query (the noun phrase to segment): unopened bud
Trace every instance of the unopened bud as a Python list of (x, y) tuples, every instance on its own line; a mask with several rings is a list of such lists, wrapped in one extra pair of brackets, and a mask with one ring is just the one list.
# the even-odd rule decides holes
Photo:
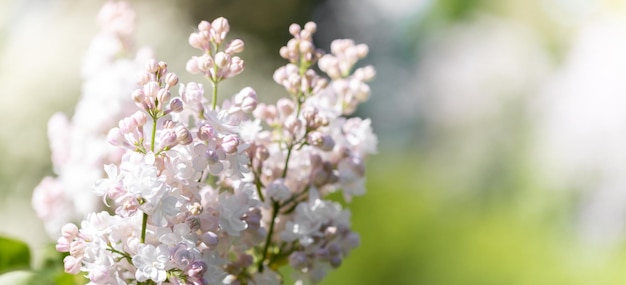
[(107, 139), (107, 140), (111, 145), (116, 146), (120, 146), (122, 145), (124, 141), (124, 137), (120, 129), (118, 128), (113, 128), (108, 132)]
[(177, 126), (175, 132), (176, 132), (177, 140), (180, 144), (185, 145), (186, 145), (190, 144), (193, 140), (193, 138), (191, 134), (187, 128), (183, 126)]
[(291, 133), (293, 134), (297, 133), (300, 129), (302, 124), (300, 120), (293, 116), (288, 116), (284, 123), (285, 128)]
[(142, 103), (144, 100), (145, 96), (144, 92), (141, 89), (137, 89), (133, 91), (131, 95), (134, 102), (135, 101), (137, 103)]
[(181, 99), (177, 97), (171, 100), (169, 106), (170, 104), (170, 110), (175, 113), (177, 113), (183, 111), (184, 107), (184, 105)]
[(150, 59), (148, 60), (147, 61), (145, 67), (148, 72), (151, 73), (156, 73), (158, 70), (158, 62), (154, 59)]
[(311, 33), (315, 33), (317, 28), (317, 26), (315, 22), (310, 21), (305, 24), (304, 29)]
[(197, 74), (201, 72), (201, 71), (198, 64), (197, 57), (193, 57), (187, 61), (186, 66), (186, 71), (192, 74)]
[(360, 45), (356, 45), (356, 51), (357, 55), (359, 58), (363, 58), (366, 57), (369, 51), (369, 49), (367, 45), (365, 44), (358, 44)]
[(130, 118), (132, 118), (137, 126), (140, 127), (145, 125), (147, 121), (147, 117), (146, 113), (141, 111), (138, 111), (133, 114), (132, 114)]
[(228, 54), (234, 54), (243, 52), (244, 48), (244, 42), (240, 39), (235, 39), (229, 43), (225, 51)]
[(209, 231), (207, 232), (202, 234), (201, 237), (202, 242), (208, 247), (210, 248), (214, 248), (218, 243), (218, 236), (214, 233)]
[[(157, 96), (157, 100), (160, 106), (163, 106), (164, 103), (169, 101), (171, 96), (171, 94), (169, 90), (164, 88), (159, 90)], [(163, 107), (159, 107), (161, 108)]]
[(139, 85), (143, 85), (150, 81), (151, 79), (150, 74), (147, 72), (144, 71), (137, 74), (137, 84)]
[(295, 109), (295, 103), (291, 100), (286, 98), (282, 98), (277, 101), (276, 106), (280, 113), (285, 117), (291, 115)]
[(215, 56), (215, 64), (218, 68), (222, 68), (226, 66), (228, 63), (230, 59), (230, 58), (226, 53), (222, 52), (218, 52)]
[(210, 24), (212, 29), (215, 34), (214, 41), (215, 39), (216, 43), (220, 43), (225, 39), (226, 35), (229, 31), (229, 25), (228, 20), (223, 17), (220, 17), (216, 19)]
[(159, 84), (156, 82), (152, 81), (150, 82), (149, 82), (143, 86), (143, 91), (144, 95), (152, 101), (157, 98), (159, 90), (160, 90)]
[(311, 132), (308, 137), (308, 142), (312, 145), (317, 147), (324, 151), (329, 151), (333, 149), (335, 144), (334, 140), (333, 139), (330, 135), (325, 135), (318, 132)]
[(231, 58), (229, 67), (229, 71), (226, 77), (231, 77), (239, 74), (243, 71), (245, 67), (245, 63), (244, 62), (240, 57), (236, 56), (235, 56)]
[(165, 81), (168, 87), (169, 88), (175, 86), (178, 82), (179, 81), (178, 76), (174, 73), (167, 73), (165, 77)]
[(193, 47), (199, 49), (203, 49), (204, 47), (204, 42), (202, 36), (198, 33), (191, 33), (188, 39), (188, 43)]
[(200, 140), (207, 141), (211, 140), (215, 135), (215, 131), (214, 131), (213, 127), (207, 124), (203, 124), (205, 125), (200, 126), (198, 132), (198, 137)]
[(289, 33), (294, 36), (299, 35), (300, 31), (301, 31), (301, 27), (297, 24), (294, 23), (289, 26)]
[(170, 148), (176, 145), (177, 143), (177, 137), (176, 133), (172, 130), (168, 129), (163, 131), (160, 137), (160, 140), (162, 147), (166, 147)]
[(198, 30), (201, 31), (209, 31), (211, 27), (211, 25), (208, 21), (204, 20), (202, 20), (198, 25)]
[(222, 140), (222, 147), (226, 153), (231, 154), (235, 153), (236, 152), (239, 145), (239, 140), (237, 136), (235, 135), (226, 135)]

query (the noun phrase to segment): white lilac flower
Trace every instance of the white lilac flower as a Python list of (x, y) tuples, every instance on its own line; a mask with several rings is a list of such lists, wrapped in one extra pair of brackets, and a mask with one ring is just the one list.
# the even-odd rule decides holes
[(135, 274), (137, 281), (143, 282), (149, 279), (158, 282), (162, 282), (166, 280), (167, 274), (167, 269), (169, 261), (169, 248), (165, 245), (160, 245), (157, 247), (149, 244), (142, 247), (139, 251), (137, 255), (133, 256), (132, 261), (137, 270)]
[(247, 226), (246, 222), (242, 220), (243, 215), (248, 211), (248, 209), (256, 204), (256, 200), (252, 198), (254, 194), (250, 184), (244, 183), (240, 190), (235, 192), (233, 195), (225, 194), (220, 195), (218, 210), (220, 214), (219, 218), (220, 226), (225, 232), (232, 236), (239, 236), (241, 231), (245, 230)]

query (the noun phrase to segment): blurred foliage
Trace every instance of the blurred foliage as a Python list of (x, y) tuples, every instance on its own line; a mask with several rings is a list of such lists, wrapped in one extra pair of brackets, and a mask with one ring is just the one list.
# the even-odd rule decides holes
[[(430, 170), (416, 153), (402, 156), (387, 152), (368, 161), (368, 194), (357, 198), (352, 203), (354, 230), (362, 235), (362, 244), (347, 258), (339, 269), (331, 272), (321, 284), (423, 284), (434, 285), (462, 284), (466, 285), (515, 284), (622, 284), (626, 277), (625, 250), (614, 252), (604, 259), (598, 259), (594, 252), (577, 241), (568, 220), (569, 193), (548, 193), (530, 183), (507, 191), (516, 191), (518, 195), (499, 198), (499, 202), (486, 205), (478, 201), (478, 197), (461, 193), (462, 199), (451, 197), (430, 174)], [(286, 284), (291, 284), (288, 271)]]
[(21, 269), (25, 269), (30, 267), (30, 251), (27, 244), (21, 241), (14, 239), (0, 236), (0, 273), (13, 270)]

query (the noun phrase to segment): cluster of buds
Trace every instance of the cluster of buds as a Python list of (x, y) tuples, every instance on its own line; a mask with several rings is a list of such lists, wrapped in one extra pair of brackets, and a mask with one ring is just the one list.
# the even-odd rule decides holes
[(189, 38), (189, 44), (193, 47), (203, 51), (203, 55), (192, 57), (187, 63), (186, 67), (187, 71), (193, 74), (203, 74), (215, 84), (224, 79), (232, 77), (241, 73), (244, 68), (244, 63), (242, 59), (234, 54), (241, 53), (244, 49), (244, 42), (238, 38), (231, 41), (223, 47), (227, 35), (230, 29), (228, 21), (224, 18), (220, 17), (211, 22), (203, 21), (198, 25), (198, 32), (192, 33)]
[[(138, 111), (122, 119), (109, 133), (108, 140), (122, 152), (121, 161), (103, 166), (106, 177), (95, 181), (93, 191), (114, 210), (90, 213), (79, 226), (67, 224), (57, 242), (57, 250), (70, 253), (64, 258), (65, 271), (76, 274), (83, 271), (92, 284), (279, 284), (283, 282), (277, 268), (287, 263), (295, 270), (298, 281), (319, 282), (330, 269), (339, 267), (350, 251), (359, 244), (359, 235), (350, 229), (350, 212), (338, 203), (326, 199), (328, 194), (341, 190), (346, 201), (365, 192), (365, 158), (375, 152), (377, 142), (368, 120), (342, 117), (347, 113), (343, 105), (346, 94), (338, 94), (331, 87), (335, 81), (358, 76), (354, 74), (336, 78), (319, 76), (312, 67), (322, 53), (311, 43), (316, 24), (307, 22), (304, 29), (294, 23), (289, 29), (294, 37), (280, 53), (291, 62), (279, 69), (293, 85), (285, 86), (290, 96), (271, 104), (258, 104), (256, 92), (248, 86), (216, 106), (217, 83), (239, 72), (224, 76), (222, 64), (215, 64), (220, 53), (227, 55), (241, 51), (244, 43), (239, 40), (231, 41), (222, 53), (219, 48), (225, 41), (230, 26), (225, 19), (219, 18), (210, 23), (203, 21), (189, 39), (191, 45), (204, 51), (202, 57), (211, 57), (213, 73), (204, 73), (214, 85), (212, 107), (205, 98), (203, 85), (193, 82), (179, 85), (180, 96), (171, 95), (171, 88), (179, 84), (177, 76), (167, 71), (167, 64), (150, 59), (138, 77), (139, 88), (130, 94)], [(194, 57), (189, 65), (198, 67), (198, 57)]]

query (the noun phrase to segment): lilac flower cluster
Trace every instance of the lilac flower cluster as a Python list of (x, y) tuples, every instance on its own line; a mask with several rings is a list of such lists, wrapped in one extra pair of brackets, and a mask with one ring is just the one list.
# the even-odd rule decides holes
[[(347, 118), (371, 93), (366, 82), (374, 77), (373, 67), (355, 68), (355, 63), (368, 54), (367, 46), (346, 39), (332, 42), (330, 54), (324, 54), (313, 45), (312, 36), (317, 26), (311, 22), (302, 27), (293, 23), (288, 30), (294, 36), (279, 52), (289, 63), (274, 72), (274, 80), (285, 87), (289, 96), (271, 104), (260, 103), (253, 88), (246, 87), (221, 103), (217, 103), (219, 83), (242, 72), (245, 64), (237, 54), (244, 50), (244, 42), (238, 39), (226, 41), (230, 24), (223, 17), (210, 22), (203, 21), (189, 38), (189, 44), (202, 51), (202, 55), (191, 57), (186, 66), (188, 72), (204, 76), (212, 85), (210, 96), (206, 96), (204, 86), (197, 82), (180, 83), (177, 75), (169, 71), (166, 62), (149, 59), (136, 78), (139, 88), (127, 94), (136, 111), (122, 118), (107, 134), (107, 141), (120, 153), (119, 160), (104, 165), (106, 176), (94, 182), (92, 189), (112, 211), (90, 212), (79, 226), (69, 223), (62, 227), (62, 235), (57, 242), (57, 251), (70, 253), (64, 259), (65, 271), (75, 274), (83, 272), (92, 284), (279, 284), (282, 280), (277, 270), (281, 265), (289, 264), (304, 282), (319, 282), (331, 268), (339, 267), (343, 260), (359, 243), (359, 235), (350, 230), (350, 212), (338, 203), (327, 199), (328, 194), (341, 191), (346, 201), (365, 192), (364, 184), (365, 158), (375, 152), (377, 141), (369, 121), (357, 117)], [(321, 76), (314, 69), (316, 64), (328, 77)]]

